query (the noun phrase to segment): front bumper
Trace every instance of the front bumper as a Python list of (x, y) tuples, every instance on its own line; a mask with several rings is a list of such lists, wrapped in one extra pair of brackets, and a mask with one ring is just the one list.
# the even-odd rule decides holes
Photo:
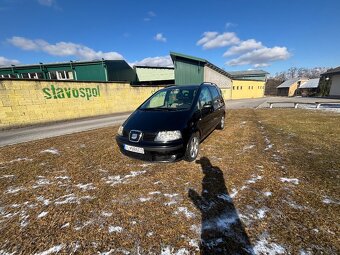
[[(184, 148), (182, 140), (175, 141), (170, 143), (160, 144), (162, 143), (148, 142), (139, 142), (137, 143), (131, 142), (125, 137), (117, 135), (116, 137), (116, 141), (119, 147), (121, 152), (125, 155), (129, 157), (146, 161), (165, 162), (173, 162), (181, 159), (184, 155)], [(144, 154), (139, 153), (126, 150), (124, 147), (124, 145), (139, 147), (144, 149)]]

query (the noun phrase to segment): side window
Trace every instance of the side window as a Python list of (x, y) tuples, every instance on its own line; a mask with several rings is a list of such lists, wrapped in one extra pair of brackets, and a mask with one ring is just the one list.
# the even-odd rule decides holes
[(213, 99), (213, 103), (214, 109), (216, 109), (220, 107), (222, 103), (221, 100), (221, 96), (219, 92), (216, 87), (209, 87), (209, 89), (212, 95)]
[(205, 88), (202, 88), (199, 98), (200, 109), (202, 109), (204, 105), (208, 104), (212, 104), (212, 98), (208, 88), (207, 87), (203, 87)]

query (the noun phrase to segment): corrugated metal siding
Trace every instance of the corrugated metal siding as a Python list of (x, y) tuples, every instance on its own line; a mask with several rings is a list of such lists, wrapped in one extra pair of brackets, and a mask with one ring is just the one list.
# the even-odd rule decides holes
[(106, 81), (106, 78), (105, 71), (101, 63), (99, 63), (97, 64), (87, 65), (75, 66), (76, 76), (77, 74), (77, 80), (82, 81)]
[(196, 62), (183, 59), (177, 58), (174, 64), (175, 66), (175, 85), (180, 85), (201, 84), (204, 80), (204, 63)]

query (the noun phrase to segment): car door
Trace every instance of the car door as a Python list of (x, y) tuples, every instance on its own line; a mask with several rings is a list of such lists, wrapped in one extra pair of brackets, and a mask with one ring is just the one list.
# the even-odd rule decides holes
[(224, 114), (224, 103), (218, 90), (217, 87), (213, 86), (209, 86), (209, 89), (211, 93), (214, 110), (212, 114), (212, 122), (214, 123), (213, 126), (216, 127), (219, 123), (221, 119), (221, 118)]
[(199, 130), (200, 129), (202, 138), (206, 137), (212, 130), (214, 128), (214, 124), (212, 121), (213, 117), (212, 114), (214, 110), (213, 107), (212, 97), (208, 87), (202, 87), (198, 100), (198, 106), (200, 110), (201, 114), (200, 121), (199, 119), (198, 126)]

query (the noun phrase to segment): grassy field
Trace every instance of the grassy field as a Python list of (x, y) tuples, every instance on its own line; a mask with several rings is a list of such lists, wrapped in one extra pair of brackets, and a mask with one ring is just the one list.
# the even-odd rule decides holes
[(151, 164), (126, 158), (120, 154), (114, 139), (117, 127), (107, 128), (12, 146), (0, 148), (0, 254), (50, 254), (58, 252), (62, 254), (264, 254), (340, 254), (339, 234), (340, 212), (339, 180), (340, 164), (340, 115), (336, 113), (291, 109), (250, 110), (229, 110), (224, 131), (215, 131), (202, 143), (198, 161), (193, 163), (181, 162), (170, 164)]

